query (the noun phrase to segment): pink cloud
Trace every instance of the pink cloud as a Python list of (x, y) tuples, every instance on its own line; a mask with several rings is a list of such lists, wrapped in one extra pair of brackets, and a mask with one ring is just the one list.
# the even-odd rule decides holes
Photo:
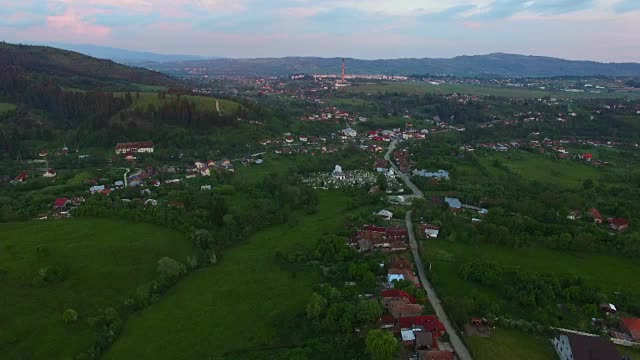
[(56, 16), (51, 16), (47, 17), (47, 26), (50, 31), (55, 31), (60, 34), (64, 34), (75, 37), (79, 36), (85, 39), (107, 38), (111, 33), (111, 29), (107, 27), (98, 25), (92, 24), (82, 19), (82, 17), (77, 14), (76, 11), (70, 8), (64, 14)]

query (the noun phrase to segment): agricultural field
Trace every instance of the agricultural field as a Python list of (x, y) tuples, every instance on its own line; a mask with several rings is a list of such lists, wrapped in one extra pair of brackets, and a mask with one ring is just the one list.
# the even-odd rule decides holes
[(623, 91), (610, 93), (592, 94), (594, 93), (572, 93), (560, 91), (550, 91), (538, 89), (514, 88), (475, 85), (467, 84), (448, 84), (432, 85), (427, 83), (413, 82), (387, 82), (389, 83), (357, 85), (344, 89), (352, 93), (368, 93), (370, 94), (382, 92), (416, 94), (424, 94), (428, 93), (437, 94), (445, 94), (458, 93), (470, 95), (490, 96), (531, 98), (554, 97), (562, 99), (579, 99), (602, 98), (624, 98), (626, 97), (634, 99), (640, 98), (640, 93)]
[(0, 102), (0, 114), (1, 114), (12, 111), (16, 109), (16, 107), (14, 104), (8, 103)]
[[(73, 219), (35, 222), (0, 224), (0, 294), (0, 324), (0, 347), (6, 359), (57, 359), (72, 358), (89, 347), (94, 341), (94, 330), (87, 324), (86, 317), (93, 316), (101, 309), (119, 306), (141, 283), (151, 280), (156, 272), (157, 260), (167, 255), (183, 262), (191, 252), (191, 245), (181, 234), (151, 225), (112, 220), (90, 219)], [(58, 281), (38, 282), (36, 278), (43, 269), (57, 269), (66, 274)], [(75, 309), (80, 317), (75, 324), (65, 325), (62, 319), (62, 312), (68, 308)]]
[(480, 360), (555, 360), (557, 357), (549, 340), (545, 338), (528, 334), (516, 330), (498, 329), (494, 329), (490, 338), (478, 337), (467, 337), (466, 340), (475, 359)]
[(608, 170), (599, 169), (589, 165), (570, 160), (556, 159), (548, 156), (533, 154), (523, 151), (510, 151), (503, 153), (495, 153), (485, 154), (479, 158), (481, 162), (486, 168), (491, 168), (492, 162), (497, 160), (502, 163), (514, 173), (527, 179), (545, 182), (555, 185), (574, 188), (582, 185), (583, 182), (588, 179), (595, 180)]
[(245, 244), (228, 250), (218, 265), (194, 272), (168, 292), (158, 303), (129, 319), (120, 338), (106, 355), (105, 359), (217, 359), (227, 356), (231, 359), (242, 359), (242, 352), (288, 346), (287, 342), (278, 333), (279, 324), (304, 311), (315, 284), (320, 278), (320, 274), (309, 271), (291, 273), (278, 266), (275, 261), (275, 252), (310, 247), (321, 237), (339, 230), (343, 221), (348, 198), (338, 193), (322, 193), (317, 214), (299, 217), (288, 224), (271, 227), (252, 236)]

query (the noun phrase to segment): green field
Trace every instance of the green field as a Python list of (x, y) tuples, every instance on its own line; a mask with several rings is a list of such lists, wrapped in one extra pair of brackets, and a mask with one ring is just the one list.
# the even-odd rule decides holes
[(618, 346), (617, 348), (620, 354), (624, 356), (626, 356), (632, 359), (633, 360), (640, 360), (640, 347), (634, 347)]
[(499, 329), (494, 329), (490, 338), (476, 337), (467, 337), (466, 340), (476, 360), (555, 360), (557, 357), (549, 340), (544, 338), (523, 333), (515, 330)]
[(504, 314), (498, 314), (533, 320), (529, 311), (506, 301), (495, 294), (491, 289), (483, 287), (475, 283), (463, 280), (458, 274), (458, 270), (461, 264), (473, 261), (483, 261), (495, 263), (506, 267), (517, 268), (529, 273), (541, 273), (561, 275), (574, 275), (582, 277), (587, 283), (601, 287), (604, 291), (610, 295), (619, 290), (632, 297), (640, 295), (640, 282), (629, 282), (628, 279), (635, 277), (640, 270), (640, 264), (630, 259), (611, 255), (581, 254), (556, 251), (539, 248), (512, 249), (486, 244), (471, 244), (441, 240), (431, 240), (422, 244), (423, 252), (432, 264), (432, 278), (440, 296), (454, 298), (469, 296), (474, 290), (487, 294), (491, 299), (499, 304)]
[(595, 180), (605, 171), (580, 162), (568, 159), (556, 159), (548, 156), (533, 154), (523, 151), (511, 151), (503, 153), (492, 153), (487, 156), (481, 156), (480, 159), (482, 163), (487, 169), (499, 171), (492, 166), (493, 160), (498, 160), (508, 167), (511, 171), (529, 180), (535, 180), (561, 186), (572, 187), (581, 186), (584, 180), (590, 179)]
[(621, 98), (628, 97), (634, 99), (640, 98), (640, 92), (620, 92), (596, 94), (590, 93), (572, 93), (561, 91), (550, 91), (538, 89), (514, 88), (475, 85), (467, 84), (447, 84), (433, 85), (422, 82), (386, 82), (388, 83), (360, 85), (345, 88), (347, 92), (358, 93), (368, 93), (373, 94), (381, 92), (392, 92), (414, 94), (424, 94), (428, 93), (437, 94), (445, 94), (458, 93), (472, 95), (490, 96), (530, 98), (555, 97), (561, 99), (598, 98)]
[[(183, 262), (191, 251), (191, 245), (178, 233), (155, 226), (121, 221), (93, 219), (73, 219), (7, 224), (0, 224), (0, 325), (0, 349), (5, 359), (68, 359), (87, 349), (94, 342), (94, 330), (87, 325), (86, 318), (95, 315), (99, 309), (122, 304), (125, 298), (133, 293), (138, 285), (154, 278), (157, 260), (164, 256), (170, 256)], [(68, 269), (68, 277), (63, 281), (39, 287), (32, 286), (32, 280), (41, 268), (56, 266)], [(79, 322), (65, 327), (61, 313), (68, 308), (74, 308), (79, 314)]]
[[(134, 100), (131, 108), (138, 108), (144, 110), (151, 104), (157, 108), (165, 102), (178, 97), (174, 95), (166, 95), (165, 99), (160, 99), (156, 93), (140, 93), (140, 97), (136, 98), (136, 94), (132, 94)], [(216, 110), (216, 99), (212, 97), (198, 96), (186, 96), (184, 95), (180, 97), (195, 103), (197, 109), (199, 110), (211, 112)], [(223, 114), (229, 114), (238, 109), (241, 105), (233, 101), (218, 99), (220, 109)], [(117, 93), (118, 96), (124, 96), (124, 93)]]
[(14, 104), (8, 103), (0, 102), (0, 114), (1, 114), (12, 111), (16, 109), (16, 107)]
[[(278, 335), (278, 328), (282, 326), (281, 321), (303, 311), (315, 285), (320, 278), (320, 274), (311, 272), (300, 272), (293, 274), (280, 268), (274, 261), (275, 251), (310, 247), (323, 235), (333, 233), (340, 228), (345, 214), (347, 197), (336, 193), (321, 193), (319, 210), (315, 215), (302, 216), (295, 225), (286, 224), (273, 227), (252, 236), (247, 243), (227, 251), (219, 264), (193, 273), (168, 292), (161, 301), (133, 317), (128, 321), (120, 338), (106, 355), (105, 359), (219, 359), (230, 352), (281, 346), (287, 346)], [(239, 354), (235, 353), (230, 358), (238, 358)]]

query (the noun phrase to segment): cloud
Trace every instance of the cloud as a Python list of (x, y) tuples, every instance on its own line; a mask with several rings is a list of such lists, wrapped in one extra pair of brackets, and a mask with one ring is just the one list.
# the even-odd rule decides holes
[(640, 1), (638, 0), (625, 0), (618, 3), (614, 6), (614, 9), (619, 13), (625, 13), (629, 12), (640, 11)]

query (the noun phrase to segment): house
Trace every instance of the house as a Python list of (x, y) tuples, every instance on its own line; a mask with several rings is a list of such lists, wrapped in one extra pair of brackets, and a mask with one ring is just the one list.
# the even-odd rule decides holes
[(200, 188), (201, 191), (210, 191), (212, 188), (212, 186), (210, 185), (202, 185)]
[(433, 333), (420, 331), (420, 332), (415, 333), (416, 339), (416, 350), (418, 351), (423, 350), (427, 350), (431, 349), (433, 342), (433, 338), (432, 334)]
[(389, 303), (396, 301), (402, 301), (408, 303), (414, 304), (418, 301), (408, 293), (402, 290), (398, 289), (390, 289), (381, 291), (381, 295), (383, 299), (383, 303), (384, 303), (386, 307)]
[(29, 177), (29, 175), (27, 172), (23, 172), (19, 174), (13, 181), (19, 183), (25, 182)]
[(388, 274), (387, 277), (389, 283), (395, 280), (398, 281), (402, 280), (406, 280), (418, 285), (419, 281), (417, 277), (411, 269), (400, 269), (392, 268), (387, 271)]
[(560, 333), (552, 339), (554, 348), (561, 360), (615, 360), (622, 359), (615, 346), (610, 340), (597, 336), (580, 335), (566, 332), (568, 333)]
[(593, 157), (593, 155), (588, 153), (582, 155), (582, 159), (586, 161), (592, 161)]
[(438, 238), (439, 234), (440, 228), (436, 226), (428, 224), (425, 224), (421, 226), (424, 232), (426, 238)]
[(103, 185), (97, 185), (90, 187), (89, 191), (93, 194), (104, 191), (105, 190), (105, 186)]
[(158, 201), (153, 199), (147, 199), (144, 203), (145, 206), (158, 206)]
[(56, 177), (57, 174), (55, 170), (53, 169), (48, 169), (43, 175), (43, 177), (47, 178), (51, 178)]
[(611, 314), (615, 314), (617, 311), (617, 309), (615, 305), (610, 303), (600, 304), (600, 309), (605, 313)]
[(597, 209), (593, 208), (592, 207), (589, 211), (593, 219), (595, 224), (603, 224), (604, 220), (600, 213)]
[(446, 197), (444, 201), (446, 202), (453, 211), (458, 211), (462, 209), (462, 204), (460, 200), (456, 198), (452, 198)]
[(140, 153), (154, 153), (154, 145), (152, 141), (144, 141), (142, 142), (136, 142), (120, 143), (116, 144), (116, 149), (115, 147), (116, 154)]
[(307, 136), (301, 135), (300, 134), (299, 139), (302, 142), (307, 142), (308, 140)]
[(581, 214), (580, 210), (573, 210), (567, 215), (567, 219), (572, 220), (576, 220), (581, 219)]
[(57, 198), (54, 202), (53, 207), (56, 209), (62, 209), (64, 208), (72, 202), (67, 198)]
[(376, 172), (384, 173), (388, 171), (388, 165), (386, 160), (382, 159), (376, 159), (374, 166), (374, 170), (378, 171)]
[(342, 130), (342, 134), (345, 136), (350, 137), (356, 137), (357, 135), (357, 131), (350, 127), (346, 128), (347, 129)]
[(403, 344), (406, 347), (411, 347), (415, 346), (415, 341), (416, 339), (413, 330), (409, 329), (405, 330), (401, 330), (401, 336)]
[(435, 172), (430, 172), (426, 170), (414, 170), (413, 174), (416, 176), (425, 177), (434, 179), (439, 180), (449, 180), (449, 172), (441, 169)]
[(630, 335), (631, 339), (635, 342), (640, 342), (640, 318), (622, 318), (621, 321), (622, 328)]
[(385, 220), (391, 220), (393, 216), (393, 213), (387, 210), (382, 210), (375, 214), (379, 217), (381, 217)]
[(289, 136), (285, 137), (286, 144), (287, 143), (293, 143), (294, 139), (292, 136)]
[(436, 316), (430, 315), (421, 315), (423, 316), (408, 317), (402, 318), (398, 320), (398, 327), (401, 329), (420, 329), (420, 331), (429, 332), (432, 334), (432, 348), (438, 348), (437, 341), (445, 332), (446, 330), (443, 324), (439, 320)]
[(122, 180), (118, 181), (115, 181), (114, 186), (117, 188), (123, 188), (125, 184), (124, 185), (124, 181), (120, 181)]
[(387, 277), (387, 282), (391, 283), (394, 281), (398, 281), (405, 280), (404, 274), (399, 274), (395, 273), (391, 274), (390, 272)]
[(621, 218), (613, 218), (613, 219), (608, 220), (610, 229), (620, 232), (627, 230), (629, 227), (629, 222), (627, 219)]
[(389, 313), (396, 319), (407, 317), (411, 317), (420, 316), (422, 313), (423, 309), (422, 305), (418, 304), (408, 304), (403, 301), (395, 301), (388, 304)]

